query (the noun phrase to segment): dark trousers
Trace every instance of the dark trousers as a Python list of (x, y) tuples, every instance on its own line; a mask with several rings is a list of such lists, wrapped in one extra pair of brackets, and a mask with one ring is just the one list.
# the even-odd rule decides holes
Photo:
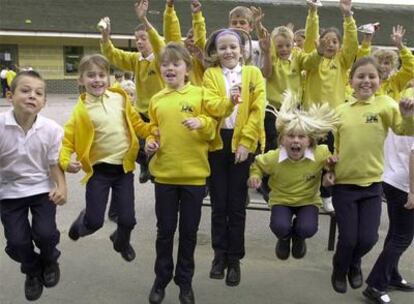
[(75, 223), (80, 236), (85, 236), (93, 233), (102, 227), (104, 222), (105, 211), (108, 199), (110, 188), (112, 191), (113, 202), (115, 202), (118, 216), (118, 227), (116, 236), (116, 242), (115, 246), (121, 250), (129, 244), (130, 234), (136, 223), (134, 204), (134, 176), (132, 172), (124, 173), (123, 166), (103, 163), (93, 166), (94, 172), (88, 181), (86, 187), (86, 209), (82, 211)]
[(381, 212), (381, 200), (382, 190), (381, 183), (374, 183), (367, 187), (363, 187), (355, 185), (335, 185), (333, 188), (333, 204), (335, 209), (336, 219), (338, 226), (338, 240), (334, 257), (334, 262), (335, 270), (340, 274), (345, 276), (348, 272), (350, 267), (360, 267), (362, 257), (371, 250), (378, 240), (378, 230), (380, 222)]
[(201, 216), (201, 209), (205, 191), (205, 186), (179, 185), (175, 185), (155, 183), (155, 209), (157, 220), (156, 257), (154, 270), (156, 275), (155, 283), (156, 287), (165, 288), (172, 279), (174, 266), (173, 257), (173, 251), (174, 235), (179, 222), (179, 242), (177, 256), (177, 262), (174, 280), (176, 284), (183, 288), (190, 288), (195, 267), (194, 262), (194, 253), (197, 240), (197, 233)]
[[(266, 142), (265, 147), (265, 152), (276, 149), (278, 145), (278, 136), (276, 126), (276, 116), (271, 112), (266, 110), (265, 114), (264, 125)], [(262, 189), (268, 193), (270, 192), (270, 188), (268, 184), (269, 177), (270, 176), (266, 175), (262, 177)], [(265, 108), (268, 109), (273, 109), (269, 105)]]
[(2, 93), (2, 97), (5, 98), (6, 96), (7, 91), (9, 90), (9, 86), (7, 84), (7, 80), (5, 79), (1, 79)]
[[(136, 162), (140, 165), (141, 171), (144, 170), (148, 170), (148, 168), (149, 160), (147, 155), (145, 152), (145, 139), (140, 138), (138, 139), (139, 143), (139, 150), (137, 155)], [(118, 205), (115, 200), (116, 200), (116, 196), (112, 191), (111, 197), (110, 204), (108, 212), (109, 217), (117, 217), (117, 205)], [(147, 123), (149, 122), (149, 118), (142, 114), (142, 113), (138, 113), (143, 121)]]
[[(290, 238), (294, 235), (300, 238), (304, 239), (312, 237), (318, 231), (318, 207), (311, 205), (296, 207), (277, 205), (271, 207), (270, 228), (277, 238), (282, 239)], [(292, 224), (292, 218), (295, 214), (295, 218)]]
[(366, 282), (370, 286), (382, 291), (386, 290), (390, 282), (401, 282), (402, 278), (398, 270), (399, 259), (404, 252), (410, 245), (413, 239), (414, 233), (414, 210), (406, 209), (403, 205), (407, 203), (408, 194), (386, 183), (383, 183), (383, 189), (387, 200), (389, 223), (389, 227), (383, 250), (379, 256)]
[(235, 155), (231, 150), (231, 142), (233, 134), (233, 130), (227, 130), (221, 129), (221, 135), (224, 145), (222, 150), (209, 153), (209, 161), (211, 170), (210, 183), (210, 192), (212, 212), (211, 228), (212, 236), (212, 246), (217, 258), (227, 258), (229, 262), (238, 260), (244, 257), (245, 253), (244, 242), (244, 236), (246, 216), (246, 210), (245, 206), (248, 188), (247, 187), (247, 181), (249, 174), (249, 168), (253, 158), (250, 154), (247, 160), (241, 163), (235, 164)]
[[(21, 271), (26, 274), (33, 276), (39, 276), (42, 272), (42, 267), (51, 263), (55, 263), (60, 255), (60, 251), (55, 248), (59, 242), (60, 234), (56, 226), (56, 205), (48, 199), (48, 193), (17, 199), (5, 199), (0, 202), (0, 210), (1, 220), (3, 224), (5, 236), (7, 243), (5, 251), (15, 261), (21, 263)], [(34, 243), (40, 250), (40, 254), (34, 251)], [(30, 210), (32, 217), (32, 222), (30, 223), (28, 216)]]

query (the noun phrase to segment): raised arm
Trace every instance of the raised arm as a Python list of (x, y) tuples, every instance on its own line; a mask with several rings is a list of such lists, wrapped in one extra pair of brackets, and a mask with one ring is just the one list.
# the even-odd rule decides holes
[(167, 43), (171, 41), (177, 42), (181, 42), (181, 29), (178, 17), (174, 8), (174, 0), (166, 0), (166, 5), (163, 16), (163, 31), (165, 42)]

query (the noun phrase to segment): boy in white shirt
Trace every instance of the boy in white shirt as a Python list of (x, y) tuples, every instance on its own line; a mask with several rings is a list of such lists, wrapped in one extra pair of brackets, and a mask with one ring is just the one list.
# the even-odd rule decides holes
[[(21, 271), (26, 274), (25, 289), (26, 300), (32, 301), (36, 300), (42, 295), (43, 287), (53, 287), (59, 282), (60, 274), (59, 266), (57, 260), (61, 253), (56, 247), (59, 241), (60, 234), (56, 226), (56, 205), (63, 205), (66, 201), (66, 184), (64, 175), (58, 164), (58, 158), (63, 132), (62, 128), (55, 122), (38, 114), (46, 103), (45, 82), (36, 71), (23, 71), (18, 74), (12, 82), (7, 98), (14, 108), (0, 115), (0, 213), (7, 245), (5, 251), (14, 260), (21, 263)], [(29, 209), (31, 213), (31, 224), (28, 217)], [(39, 248), (39, 253), (35, 252), (34, 245)]]

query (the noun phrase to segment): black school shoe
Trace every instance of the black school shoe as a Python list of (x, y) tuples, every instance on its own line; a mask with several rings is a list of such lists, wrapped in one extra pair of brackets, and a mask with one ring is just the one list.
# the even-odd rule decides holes
[(151, 290), (149, 296), (149, 303), (154, 304), (161, 304), (165, 296), (165, 289), (161, 288), (158, 287), (154, 285)]
[(223, 279), (224, 277), (224, 273), (227, 266), (224, 258), (214, 258), (212, 262), (211, 271), (210, 269), (209, 277), (212, 279)]
[(362, 272), (360, 267), (351, 266), (347, 275), (349, 283), (351, 287), (351, 288), (356, 289), (360, 288), (363, 284), (363, 277)]
[(25, 296), (28, 301), (34, 301), (38, 299), (39, 299), (42, 294), (43, 290), (43, 285), (40, 277), (36, 276), (34, 276), (26, 275), (25, 285), (24, 286)]
[(390, 298), (386, 292), (384, 291), (380, 291), (372, 287), (368, 286), (363, 292), (363, 295), (373, 303), (380, 304), (391, 304), (392, 302)]
[(290, 245), (291, 237), (284, 239), (278, 239), (277, 244), (276, 242), (275, 253), (276, 255), (279, 259), (284, 260), (288, 259), (290, 254), (291, 248), (290, 250)]
[(293, 236), (292, 239), (292, 256), (297, 259), (301, 259), (302, 258), (306, 255), (307, 249), (305, 239), (297, 237), (298, 236)]
[(60, 277), (60, 271), (59, 264), (57, 263), (51, 263), (47, 265), (46, 265), (43, 270), (42, 277), (43, 283), (45, 287), (50, 288), (55, 286), (59, 283)]
[(229, 286), (233, 287), (239, 285), (241, 278), (240, 262), (238, 261), (230, 263), (229, 264), (227, 269), (227, 273), (225, 282), (227, 286)]
[(116, 231), (110, 235), (110, 240), (112, 241), (114, 250), (119, 253), (121, 254), (122, 258), (128, 262), (130, 262), (134, 260), (136, 256), (136, 254), (132, 246), (129, 244), (122, 250), (120, 249), (115, 245)]
[(395, 289), (400, 291), (409, 292), (414, 292), (414, 284), (412, 283), (407, 282), (407, 281), (403, 279), (400, 281), (392, 281), (388, 284), (391, 289)]
[(339, 293), (346, 293), (347, 291), (347, 285), (346, 276), (338, 273), (334, 266), (333, 271), (331, 277), (331, 283), (334, 290)]
[(192, 288), (191, 287), (189, 288), (180, 288), (179, 298), (180, 304), (195, 304), (195, 298), (194, 293)]

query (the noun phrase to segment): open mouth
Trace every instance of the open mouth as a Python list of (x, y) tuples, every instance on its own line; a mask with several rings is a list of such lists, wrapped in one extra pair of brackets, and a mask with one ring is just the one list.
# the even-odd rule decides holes
[(301, 147), (299, 146), (291, 146), (290, 149), (293, 153), (300, 153), (301, 151)]
[(176, 76), (175, 73), (166, 73), (165, 76), (167, 79), (167, 80), (171, 80), (175, 79)]

